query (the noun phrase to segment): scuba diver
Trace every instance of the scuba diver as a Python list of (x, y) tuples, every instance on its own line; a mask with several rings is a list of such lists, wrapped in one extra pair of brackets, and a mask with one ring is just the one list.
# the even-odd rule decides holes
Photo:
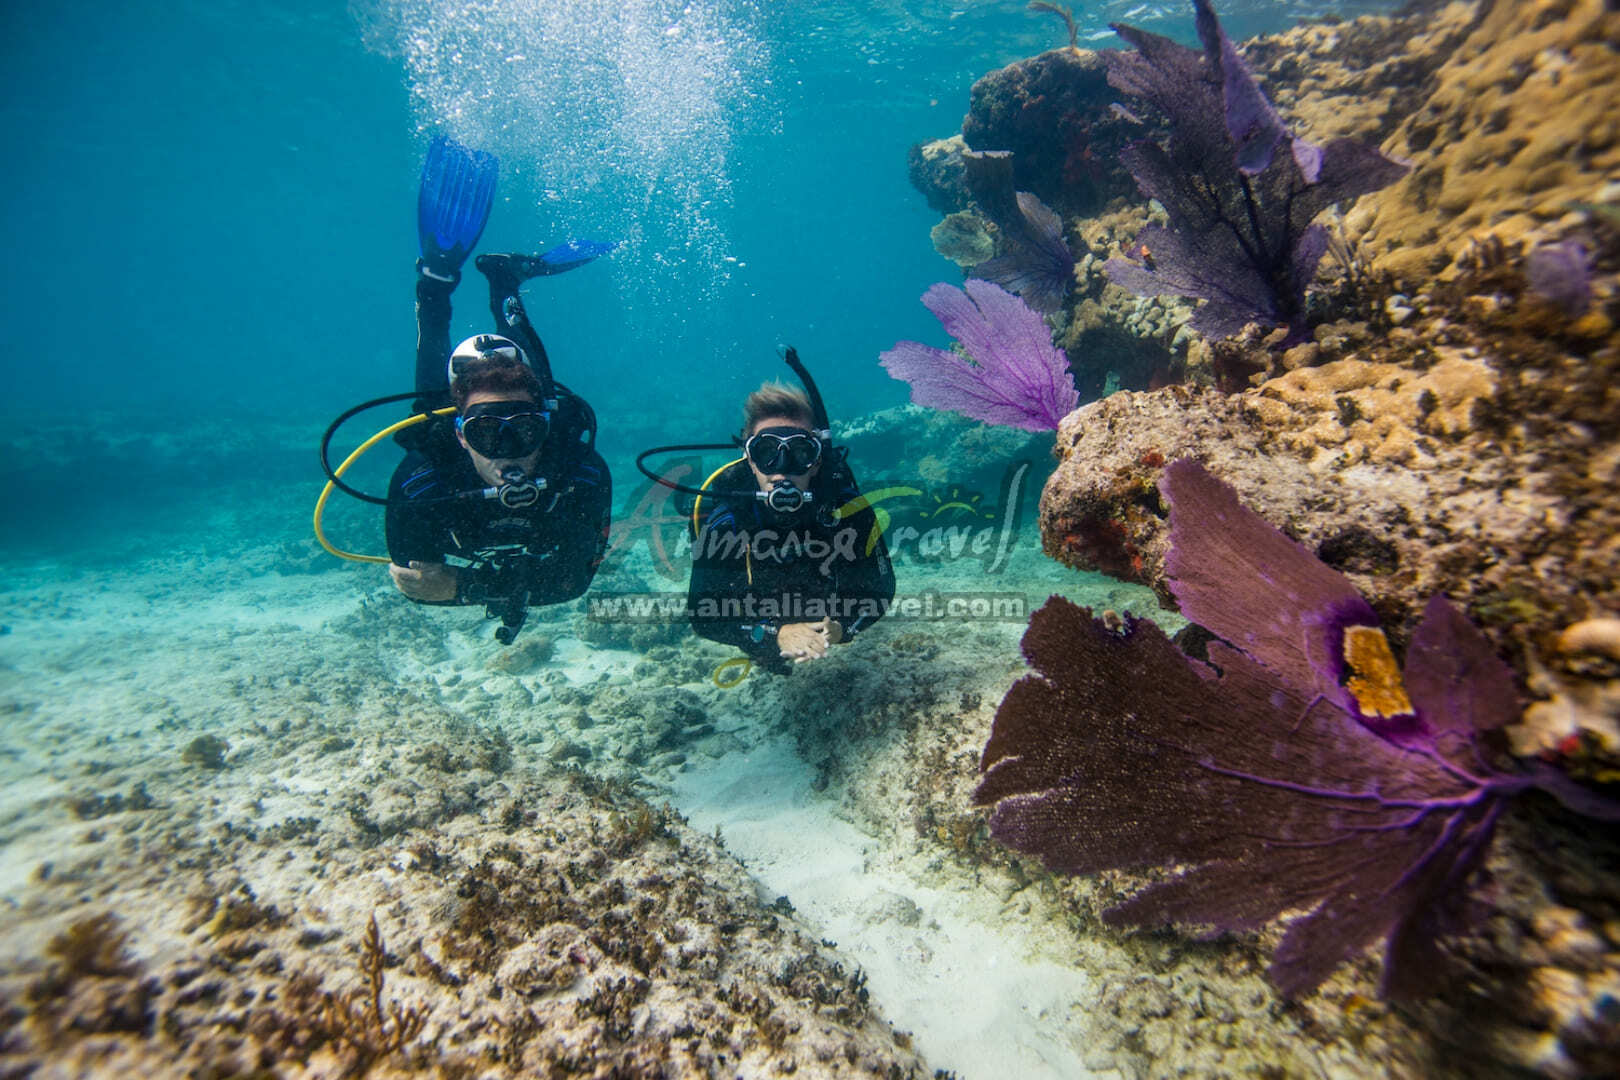
[[(503, 620), (495, 635), (505, 644), (514, 640), (531, 605), (560, 603), (583, 595), (603, 558), (610, 523), (611, 483), (607, 467), (595, 448), (596, 420), (589, 404), (553, 378), (545, 348), (524, 311), (519, 289), (527, 279), (573, 270), (617, 245), (573, 240), (541, 255), (483, 254), (474, 265), (488, 279), (491, 311), (499, 332), (476, 335), (450, 348), (451, 296), (489, 216), (498, 168), (497, 158), (441, 137), (433, 142), (422, 170), (418, 220), (421, 249), (416, 282), (417, 345), (415, 391), (367, 403), (338, 417), (323, 442), (323, 463), (333, 484), (368, 501), (384, 503), (389, 572), (398, 590), (415, 602), (439, 605), (485, 605), (487, 616)], [(326, 447), (336, 426), (361, 409), (413, 396), (416, 415), (376, 436), (334, 471), (326, 461)], [(385, 501), (343, 485), (340, 475), (371, 443), (393, 431), (408, 453), (393, 475)], [(321, 536), (319, 503), (315, 530)]]
[(750, 660), (773, 672), (827, 656), (831, 645), (850, 642), (886, 612), (895, 590), (895, 578), (876, 514), (860, 494), (844, 448), (833, 446), (826, 410), (811, 378), (790, 346), (784, 356), (805, 390), (769, 381), (745, 399), (742, 431), (735, 441), (744, 455), (712, 472), (699, 488), (689, 488), (652, 473), (642, 462), (651, 455), (673, 451), (731, 448), (732, 444), (694, 444), (654, 448), (638, 457), (638, 467), (655, 481), (697, 497), (691, 515), (694, 560), (688, 590), (688, 610), (694, 631), (705, 638), (740, 648)]

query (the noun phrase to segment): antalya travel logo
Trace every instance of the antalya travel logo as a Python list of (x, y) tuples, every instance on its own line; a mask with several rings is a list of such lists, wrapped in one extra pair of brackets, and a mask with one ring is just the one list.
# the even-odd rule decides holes
[[(871, 535), (850, 538), (856, 546), (871, 547), (880, 535), (896, 562), (938, 564), (972, 559), (979, 562), (985, 575), (1003, 571), (1017, 542), (1031, 462), (1018, 460), (1006, 468), (993, 501), (980, 492), (955, 486), (930, 487), (895, 483), (866, 491), (838, 510), (845, 517), (869, 509), (875, 521)], [(626, 511), (616, 516), (606, 557), (609, 562), (625, 558), (640, 544), (645, 544), (655, 570), (669, 578), (684, 580), (689, 572), (694, 543), (689, 501), (684, 506), (674, 498), (675, 492), (661, 484), (649, 482), (638, 489)], [(761, 529), (749, 541), (755, 558), (769, 559), (784, 549), (801, 545), (812, 558), (833, 559), (852, 555), (836, 537), (833, 542), (798, 537), (791, 529), (779, 532)], [(699, 468), (695, 462), (678, 462), (662, 473), (673, 483), (692, 484)], [(809, 548), (818, 542), (829, 549), (822, 554)]]

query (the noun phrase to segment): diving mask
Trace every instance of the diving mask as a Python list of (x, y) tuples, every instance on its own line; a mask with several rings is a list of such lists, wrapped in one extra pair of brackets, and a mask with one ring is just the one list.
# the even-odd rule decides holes
[(456, 427), (470, 449), (486, 458), (509, 460), (526, 458), (541, 447), (549, 433), (550, 414), (540, 410), (532, 400), (484, 402), (470, 406), (456, 418)]
[(769, 475), (802, 475), (807, 473), (820, 461), (822, 454), (822, 441), (808, 432), (798, 428), (782, 427), (765, 428), (751, 437), (744, 444), (745, 453), (752, 465), (762, 473)]

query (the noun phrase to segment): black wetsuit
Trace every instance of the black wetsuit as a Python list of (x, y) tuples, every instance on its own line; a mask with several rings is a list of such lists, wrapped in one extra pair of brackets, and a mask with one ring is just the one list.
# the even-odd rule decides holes
[[(611, 518), (611, 479), (604, 461), (586, 438), (586, 425), (595, 425), (585, 402), (558, 386), (559, 406), (539, 462), (546, 485), (537, 504), (522, 510), (507, 509), (497, 499), (444, 497), (487, 488), (445, 417), (406, 431), (407, 455), (392, 477), (386, 512), (386, 536), (391, 561), (404, 567), (411, 561), (444, 562), (447, 556), (467, 560), (458, 575), (458, 597), (442, 603), (528, 606), (555, 603), (579, 597), (586, 591), (604, 555)], [(419, 412), (451, 404), (445, 369), (449, 354), (450, 298), (455, 285), (419, 275), (417, 290), (417, 408)], [(525, 319), (515, 280), (503, 288), (492, 283), (492, 309), (515, 310), (523, 324), (500, 329), (531, 351), (544, 349)], [(514, 331), (527, 331), (528, 341)]]
[[(808, 509), (789, 517), (777, 515), (757, 500), (704, 494), (699, 504), (700, 523), (694, 546), (688, 601), (693, 629), (703, 637), (740, 648), (754, 660), (776, 670), (785, 666), (774, 633), (759, 633), (755, 627), (772, 628), (830, 617), (842, 625), (846, 642), (871, 626), (885, 611), (895, 592), (894, 574), (874, 512), (868, 507), (830, 524), (820, 523)], [(845, 506), (860, 495), (849, 468), (839, 465), (817, 490), (818, 500), (825, 494), (833, 507)], [(711, 491), (753, 491), (756, 480), (745, 462), (732, 463), (707, 485)]]

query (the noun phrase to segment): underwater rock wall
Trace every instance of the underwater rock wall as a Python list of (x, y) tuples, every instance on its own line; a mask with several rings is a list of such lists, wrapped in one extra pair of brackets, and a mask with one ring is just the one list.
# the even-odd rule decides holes
[[(1251, 336), (1213, 344), (1214, 366), (1226, 383), (1250, 384), (1239, 396), (1179, 388), (1097, 402), (1068, 417), (1058, 439), (1061, 463), (1042, 500), (1046, 551), (1063, 561), (1154, 585), (1162, 593), (1163, 514), (1154, 486), (1160, 462), (1190, 453), (1238, 487), (1244, 499), (1355, 580), (1392, 625), (1401, 625), (1436, 591), (1460, 599), (1537, 688), (1557, 683), (1565, 697), (1590, 699), (1591, 691), (1565, 692), (1556, 669), (1592, 665), (1558, 644), (1567, 626), (1620, 610), (1616, 541), (1620, 512), (1611, 494), (1620, 462), (1620, 415), (1616, 409), (1617, 348), (1611, 334), (1620, 236), (1608, 209), (1594, 204), (1543, 230), (1543, 247), (1529, 251), (1502, 239), (1463, 253), (1462, 269), (1397, 295), (1387, 285), (1372, 317), (1318, 324), (1313, 340), (1282, 352)], [(1549, 21), (1550, 5), (1502, 5), (1470, 33), (1473, 50), (1486, 39), (1502, 43), (1484, 56), (1462, 53), (1434, 76), (1439, 87), (1420, 112), (1456, 125), (1477, 102), (1456, 100), (1445, 77), (1470, 65), (1496, 71), (1522, 54), (1525, 38), (1588, 40), (1595, 29), (1593, 5), (1567, 4), (1560, 38)], [(1580, 237), (1582, 303), (1570, 307), (1536, 284), (1537, 251), (1563, 256)], [(1620, 740), (1612, 717), (1574, 718), (1569, 708), (1563, 729), (1520, 744), (1546, 750), (1571, 734), (1592, 736), (1603, 761), (1620, 760)], [(1481, 190), (1516, 191), (1517, 163), (1476, 172)], [(1604, 193), (1601, 162), (1588, 158), (1566, 192)], [(1542, 102), (1540, 112), (1593, 120), (1584, 96)], [(1352, 222), (1369, 200), (1389, 203), (1401, 185), (1358, 202)], [(1460, 26), (1473, 25), (1451, 4), (1441, 13)], [(1584, 95), (1586, 82), (1569, 79), (1566, 90)], [(1320, 36), (1323, 27), (1294, 31), (1295, 36)], [(1620, 14), (1602, 25), (1620, 31)]]

